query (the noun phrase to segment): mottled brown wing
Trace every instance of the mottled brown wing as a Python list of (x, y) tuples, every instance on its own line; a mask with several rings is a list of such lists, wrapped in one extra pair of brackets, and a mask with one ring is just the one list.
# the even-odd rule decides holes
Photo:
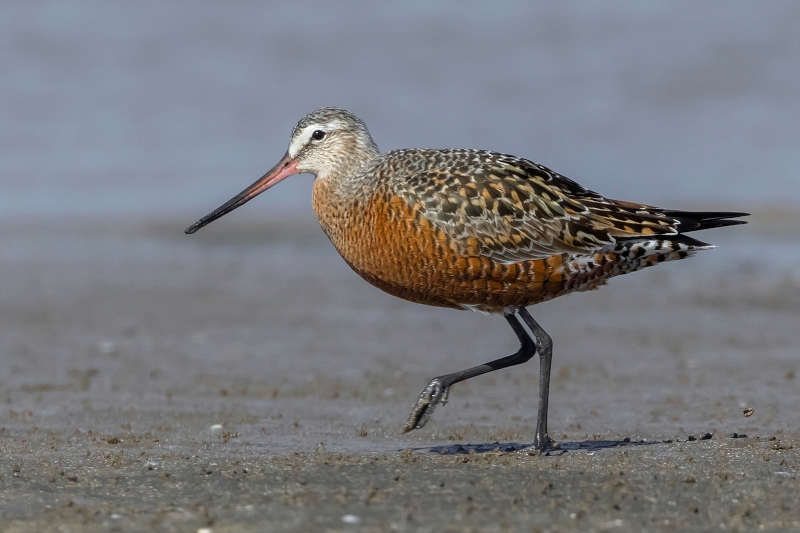
[(644, 205), (609, 200), (542, 166), (520, 158), (486, 151), (458, 150), (448, 151), (414, 150), (415, 170), (406, 178), (393, 182), (395, 192), (452, 238), (462, 253), (487, 256), (502, 262), (514, 262), (539, 259), (564, 252), (583, 253), (602, 248), (626, 237), (677, 234), (676, 220), (664, 215), (660, 209)]

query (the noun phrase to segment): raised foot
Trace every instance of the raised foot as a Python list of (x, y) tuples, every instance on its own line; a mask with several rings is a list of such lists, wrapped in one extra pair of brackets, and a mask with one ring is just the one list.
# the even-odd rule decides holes
[(446, 404), (448, 400), (449, 391), (449, 387), (444, 385), (439, 378), (434, 378), (422, 392), (410, 414), (409, 419), (403, 427), (403, 432), (408, 432), (414, 429), (422, 428), (428, 421), (435, 408), (439, 403)]

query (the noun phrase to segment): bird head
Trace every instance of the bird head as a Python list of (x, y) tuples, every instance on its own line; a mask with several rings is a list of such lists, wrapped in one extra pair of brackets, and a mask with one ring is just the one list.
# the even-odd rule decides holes
[(363, 121), (351, 113), (342, 109), (329, 107), (319, 109), (307, 115), (300, 120), (293, 130), (288, 150), (281, 160), (269, 171), (255, 182), (230, 200), (185, 230), (187, 234), (194, 233), (202, 227), (232, 211), (291, 175), (302, 173), (312, 174), (319, 179), (325, 179), (335, 175), (350, 175), (379, 154), (378, 148), (371, 137)]

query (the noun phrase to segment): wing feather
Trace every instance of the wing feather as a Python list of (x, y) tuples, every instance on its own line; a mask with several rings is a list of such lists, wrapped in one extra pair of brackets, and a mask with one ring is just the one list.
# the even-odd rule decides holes
[[(543, 166), (521, 158), (493, 152), (470, 150), (406, 150), (386, 154), (413, 161), (407, 173), (396, 173), (392, 183), (395, 194), (405, 199), (409, 205), (447, 234), (462, 252), (470, 245), (477, 243), (480, 254), (505, 263), (540, 259), (560, 253), (589, 253), (614, 243), (619, 239), (677, 234), (680, 221), (665, 215), (663, 210), (648, 205), (610, 200)], [(395, 170), (405, 165), (393, 165)]]

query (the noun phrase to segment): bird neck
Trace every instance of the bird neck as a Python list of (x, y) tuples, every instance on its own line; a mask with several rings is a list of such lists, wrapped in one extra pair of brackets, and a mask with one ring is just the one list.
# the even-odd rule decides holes
[(324, 175), (318, 175), (314, 182), (312, 196), (312, 202), (315, 213), (324, 231), (337, 247), (343, 232), (345, 232), (356, 205), (363, 205), (377, 186), (378, 179), (371, 170), (375, 161), (381, 156), (376, 147), (370, 151), (365, 150), (359, 152), (357, 158), (355, 153), (351, 153), (345, 164), (337, 165)]
[(363, 147), (350, 153), (347, 158), (341, 161), (324, 175), (317, 175), (317, 181), (329, 191), (342, 199), (352, 198), (360, 193), (371, 181), (370, 173), (366, 169), (381, 155), (374, 143), (371, 147)]
[(340, 151), (339, 156), (334, 159), (335, 163), (331, 167), (327, 175), (319, 177), (334, 177), (340, 179), (358, 174), (361, 169), (380, 156), (380, 151), (371, 138), (363, 140), (358, 138), (351, 144)]

